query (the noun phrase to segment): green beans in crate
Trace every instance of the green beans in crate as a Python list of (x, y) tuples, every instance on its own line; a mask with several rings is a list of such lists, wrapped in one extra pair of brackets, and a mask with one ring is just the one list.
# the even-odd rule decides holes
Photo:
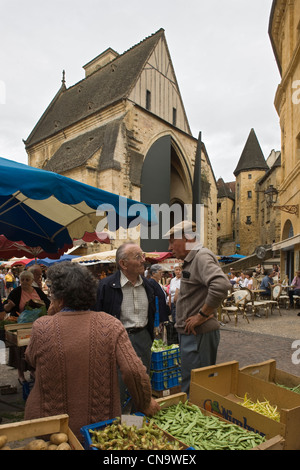
[(181, 365), (180, 356), (180, 350), (178, 345), (174, 345), (168, 346), (159, 340), (155, 340), (153, 344), (151, 358), (151, 371), (160, 371), (168, 368), (177, 367)]

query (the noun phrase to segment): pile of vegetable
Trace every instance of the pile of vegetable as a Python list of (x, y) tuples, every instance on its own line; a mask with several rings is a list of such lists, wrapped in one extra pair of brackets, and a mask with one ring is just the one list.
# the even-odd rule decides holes
[(251, 401), (247, 396), (247, 394), (246, 393), (243, 400), (240, 404), (245, 407), (251, 410), (259, 413), (265, 416), (278, 422), (280, 422), (280, 413), (277, 408), (277, 406), (272, 406), (268, 400), (266, 400), (262, 402), (258, 400), (255, 402)]
[(285, 389), (293, 392), (296, 393), (300, 394), (300, 384), (294, 387), (290, 387), (280, 384), (276, 384), (276, 385), (281, 387)]
[(187, 403), (180, 402), (177, 404), (161, 410), (152, 419), (158, 426), (188, 446), (198, 450), (250, 450), (265, 441), (265, 438), (259, 434), (248, 431), (236, 425), (223, 421), (217, 417), (211, 415), (205, 416), (197, 406)]
[(164, 343), (162, 339), (155, 339), (153, 342), (151, 350), (153, 352), (159, 352), (174, 349), (179, 348), (179, 346), (178, 344), (174, 344), (168, 345), (165, 343)]
[(151, 349), (152, 353), (151, 358), (151, 369), (155, 371), (161, 370), (168, 369), (172, 367), (180, 366), (180, 350), (178, 344), (167, 345), (161, 340), (154, 340)]
[[(42, 439), (32, 439), (24, 448), (24, 450), (72, 450), (68, 442), (68, 435), (64, 433), (52, 433), (48, 442)], [(7, 443), (7, 436), (1, 434), (0, 439), (0, 450), (13, 450)]]
[(180, 443), (174, 440), (170, 441), (161, 429), (159, 429), (152, 423), (147, 423), (145, 419), (142, 427), (138, 429), (135, 425), (128, 426), (126, 423), (121, 423), (120, 418), (116, 418), (116, 420), (111, 424), (100, 430), (89, 430), (92, 442), (91, 446), (101, 450), (180, 450), (181, 446)]
[(0, 321), (0, 329), (4, 329), (4, 326), (7, 325), (17, 324), (17, 317), (14, 317), (12, 316)]

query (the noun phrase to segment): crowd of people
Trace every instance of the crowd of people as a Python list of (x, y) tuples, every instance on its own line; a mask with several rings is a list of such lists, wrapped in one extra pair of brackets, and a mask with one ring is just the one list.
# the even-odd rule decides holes
[(97, 280), (88, 268), (77, 263), (66, 262), (56, 263), (48, 268), (46, 284), (43, 283), (41, 266), (37, 265), (23, 271), (19, 279), (20, 285), (7, 292), (7, 297), (2, 306), (1, 320), (8, 314), (17, 317), (32, 302), (46, 307), (47, 313), (34, 321), (29, 345), (25, 348), (10, 348), (9, 364), (17, 369), (20, 383), (25, 381), (24, 371), (28, 370), (34, 384), (25, 405), (25, 420), (65, 413), (69, 414), (70, 426), (80, 440), (80, 428), (85, 425), (120, 416), (128, 392), (132, 400), (132, 409), (151, 415), (157, 412), (159, 408), (152, 396), (150, 377), (151, 353), (155, 328), (155, 314), (159, 309), (159, 325), (172, 321), (177, 331), (181, 357), (182, 392), (189, 394), (191, 370), (215, 364), (220, 337), (220, 324), (217, 318), (217, 309), (234, 284), (251, 288), (253, 272), (225, 275), (213, 253), (199, 243), (195, 234), (195, 224), (185, 221), (176, 225), (165, 235), (169, 240), (169, 250), (180, 263), (175, 265), (173, 276), (165, 283), (161, 282), (163, 273), (161, 265), (153, 264), (145, 274), (145, 256), (139, 245), (133, 242), (126, 242), (119, 247), (116, 253), (116, 271)]
[[(236, 289), (241, 288), (247, 288), (251, 290), (256, 289), (260, 289), (260, 297), (270, 299), (272, 292), (272, 287), (276, 283), (280, 283), (280, 269), (278, 265), (274, 264), (271, 269), (267, 270), (259, 263), (254, 270), (250, 270), (238, 272), (231, 267), (228, 275), (232, 288)], [(294, 304), (294, 299), (298, 299), (300, 295), (300, 272), (298, 269), (290, 285), (286, 282), (281, 283), (283, 287), (288, 289), (289, 304), (292, 308)], [(300, 316), (300, 312), (296, 315)]]

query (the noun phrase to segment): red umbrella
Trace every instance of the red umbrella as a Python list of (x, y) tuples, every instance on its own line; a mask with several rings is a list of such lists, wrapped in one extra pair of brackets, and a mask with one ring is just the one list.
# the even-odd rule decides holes
[(63, 249), (59, 250), (59, 252), (50, 254), (45, 252), (39, 247), (28, 247), (24, 242), (20, 241), (11, 241), (7, 239), (4, 235), (0, 235), (0, 257), (3, 259), (9, 259), (14, 257), (19, 258), (25, 257), (36, 258), (40, 258), (42, 259), (48, 257), (52, 259), (57, 259), (61, 257), (68, 249), (72, 247), (72, 245), (67, 246)]
[(84, 236), (83, 236), (82, 240), (86, 242), (93, 242), (98, 241), (96, 242), (108, 244), (111, 242), (111, 236), (109, 233), (105, 232), (98, 232), (100, 233), (92, 232), (94, 233), (85, 232)]
[[(27, 246), (24, 242), (20, 241), (12, 241), (7, 239), (4, 235), (0, 235), (0, 258), (5, 259), (9, 259), (13, 257), (19, 258), (26, 257), (43, 259), (46, 258), (54, 259), (58, 259), (69, 249), (73, 247), (73, 245), (66, 245), (56, 253), (48, 253), (44, 251), (39, 247), (31, 247)], [(86, 242), (92, 242), (96, 241), (101, 243), (110, 244), (110, 235), (105, 232), (98, 233), (94, 232), (94, 233), (85, 232), (82, 240)]]

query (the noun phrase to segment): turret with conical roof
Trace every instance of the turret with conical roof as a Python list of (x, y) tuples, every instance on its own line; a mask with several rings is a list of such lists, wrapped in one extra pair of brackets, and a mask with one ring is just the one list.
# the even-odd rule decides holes
[(244, 255), (252, 254), (260, 242), (259, 234), (260, 234), (259, 226), (258, 199), (258, 193), (256, 190), (256, 184), (265, 174), (269, 169), (268, 165), (265, 159), (254, 129), (251, 130), (234, 173), (236, 180), (236, 199), (235, 203), (236, 235), (236, 240), (237, 244), (240, 248), (240, 253)]
[(252, 128), (244, 148), (237, 166), (233, 174), (237, 177), (240, 172), (244, 171), (263, 170), (267, 171), (269, 169), (265, 159), (254, 129)]

